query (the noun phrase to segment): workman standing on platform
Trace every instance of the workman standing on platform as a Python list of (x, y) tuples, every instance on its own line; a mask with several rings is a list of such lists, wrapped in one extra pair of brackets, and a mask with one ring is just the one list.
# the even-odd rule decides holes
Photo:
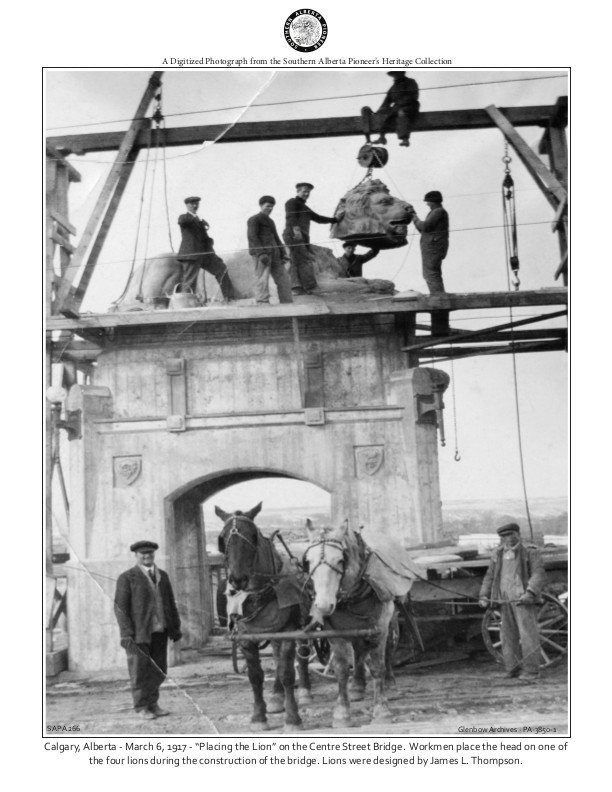
[(289, 249), (291, 260), (291, 267), (290, 272), (292, 289), (294, 294), (311, 294), (317, 287), (317, 282), (315, 277), (309, 232), (311, 221), (322, 224), (327, 223), (334, 224), (340, 221), (335, 217), (328, 217), (316, 214), (306, 203), (314, 186), (306, 182), (301, 182), (296, 185), (297, 196), (287, 201), (285, 205), (286, 219), (286, 225), (283, 234), (283, 239)]
[(445, 293), (442, 275), (442, 262), (446, 257), (449, 246), (449, 216), (442, 204), (443, 198), (441, 193), (435, 189), (426, 193), (424, 200), (430, 210), (425, 219), (421, 220), (415, 212), (412, 220), (421, 235), (422, 273), (431, 294)]
[(364, 254), (359, 255), (355, 254), (356, 244), (347, 240), (343, 245), (344, 252), (342, 256), (337, 259), (338, 263), (341, 268), (340, 277), (347, 278), (358, 277), (362, 277), (363, 265), (377, 256), (379, 251), (375, 250), (371, 250)]
[(159, 689), (167, 674), (167, 648), (168, 638), (176, 642), (182, 637), (180, 629), (181, 623), (168, 575), (154, 564), (155, 552), (158, 548), (157, 543), (144, 539), (131, 545), (130, 550), (136, 556), (136, 565), (120, 575), (117, 581), (114, 605), (115, 614), (120, 630), (120, 643), (126, 652), (135, 712), (140, 719), (148, 720), (170, 714), (159, 706)]
[(181, 242), (177, 257), (181, 267), (180, 280), (180, 291), (190, 291), (195, 294), (198, 274), (201, 268), (213, 275), (219, 284), (224, 300), (229, 302), (233, 297), (233, 289), (226, 265), (223, 261), (214, 251), (213, 247), (214, 241), (208, 234), (209, 224), (197, 215), (201, 198), (197, 196), (190, 196), (185, 199), (187, 212), (179, 216), (178, 221), (181, 231)]
[(292, 303), (291, 279), (286, 268), (289, 262), (284, 245), (280, 239), (274, 222), (270, 216), (276, 203), (274, 196), (264, 195), (259, 200), (260, 212), (247, 220), (247, 232), (249, 252), (253, 258), (255, 266), (255, 296), (257, 304), (266, 304), (270, 302), (269, 285), (270, 275), (276, 284), (280, 303)]
[(414, 79), (406, 77), (406, 71), (390, 71), (386, 74), (392, 77), (394, 81), (376, 115), (379, 119), (380, 137), (375, 143), (386, 145), (387, 141), (385, 134), (385, 127), (391, 120), (395, 121), (397, 135), (401, 146), (409, 146), (411, 131), (420, 112), (419, 93), (419, 86)]
[(545, 580), (545, 572), (540, 552), (535, 545), (521, 542), (519, 525), (510, 522), (496, 530), (502, 543), (493, 553), (480, 590), (479, 603), (482, 608), (499, 605), (501, 609), (501, 646), (505, 669), (504, 677), (513, 678), (522, 675), (523, 680), (528, 683), (538, 681), (540, 666), (540, 639), (538, 621), (538, 607), (541, 602), (541, 593)]
[[(442, 275), (442, 262), (447, 254), (449, 246), (449, 217), (442, 205), (443, 197), (439, 191), (435, 190), (426, 193), (424, 199), (430, 210), (424, 221), (415, 214), (412, 219), (421, 236), (422, 273), (431, 294), (445, 293)], [(437, 310), (432, 312), (432, 336), (443, 337), (450, 335), (449, 320), (449, 312), (445, 310)]]

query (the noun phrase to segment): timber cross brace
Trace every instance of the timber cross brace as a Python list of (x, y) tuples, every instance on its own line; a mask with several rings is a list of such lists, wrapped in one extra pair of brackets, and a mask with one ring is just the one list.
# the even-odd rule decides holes
[(568, 177), (567, 169), (568, 164), (565, 128), (567, 124), (567, 96), (559, 97), (540, 144), (538, 152), (548, 155), (551, 165), (550, 170), (517, 131), (505, 113), (493, 105), (487, 107), (486, 111), (500, 130), (540, 189), (547, 200), (555, 211), (555, 215), (552, 225), (552, 230), (558, 233), (561, 261), (554, 275), (555, 280), (562, 274), (565, 286), (568, 278), (567, 210), (568, 206), (568, 195), (567, 191)]
[[(161, 86), (162, 70), (152, 74), (128, 131), (50, 137), (48, 141), (62, 156), (117, 150), (117, 156), (70, 262), (55, 283), (55, 299), (51, 308), (52, 313), (77, 318), (101, 251), (140, 150), (149, 145), (151, 120), (145, 116)], [(481, 129), (496, 126), (500, 128), (557, 213), (553, 222), (559, 233), (562, 260), (555, 277), (567, 271), (567, 236), (565, 218), (567, 203), (567, 156), (563, 154), (565, 144), (564, 127), (567, 122), (566, 97), (560, 97), (556, 105), (550, 105), (423, 112), (415, 123), (414, 132)], [(208, 141), (220, 143), (339, 137), (363, 134), (361, 116), (280, 121), (244, 122), (231, 125), (205, 125), (164, 129), (164, 143), (165, 147), (201, 144)], [(551, 173), (515, 130), (525, 126), (545, 127), (545, 151), (549, 156), (555, 173)]]

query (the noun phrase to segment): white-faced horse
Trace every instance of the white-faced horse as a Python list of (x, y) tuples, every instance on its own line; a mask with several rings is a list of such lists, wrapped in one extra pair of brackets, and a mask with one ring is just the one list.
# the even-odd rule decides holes
[(373, 723), (389, 722), (393, 719), (385, 695), (385, 650), (389, 625), (394, 613), (394, 600), (382, 601), (364, 576), (368, 565), (369, 550), (359, 534), (349, 530), (348, 521), (336, 529), (316, 529), (308, 519), (306, 525), (309, 543), (304, 555), (304, 563), (314, 586), (314, 595), (311, 611), (312, 623), (320, 623), (326, 628), (341, 631), (372, 629), (372, 635), (347, 638), (331, 638), (335, 672), (338, 684), (338, 697), (333, 713), (333, 727), (345, 727), (350, 725), (350, 704), (348, 686), (351, 644), (354, 652), (354, 678), (351, 698), (355, 700), (363, 697), (365, 686), (364, 661), (369, 666), (374, 683)]

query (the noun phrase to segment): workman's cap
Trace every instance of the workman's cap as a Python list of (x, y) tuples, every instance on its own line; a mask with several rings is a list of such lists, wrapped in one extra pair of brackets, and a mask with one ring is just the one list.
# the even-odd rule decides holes
[(347, 241), (343, 243), (343, 248), (352, 247), (356, 247), (356, 243), (352, 241)]
[(142, 540), (132, 544), (130, 547), (130, 552), (147, 551), (154, 551), (158, 550), (159, 546), (158, 544), (152, 541), (146, 540)]
[(185, 204), (193, 202), (200, 202), (201, 198), (198, 196), (190, 196), (186, 198), (185, 197), (184, 202)]
[(391, 71), (387, 72), (387, 76), (398, 77), (403, 76), (407, 73), (404, 71)]
[(510, 523), (504, 525), (497, 529), (498, 536), (502, 536), (507, 535), (513, 533), (520, 533), (520, 527), (515, 523)]
[(296, 190), (302, 188), (300, 187), (305, 187), (311, 190), (314, 189), (314, 185), (311, 184), (306, 182), (302, 182), (297, 184), (296, 185)]
[(426, 193), (423, 200), (426, 202), (431, 202), (442, 203), (443, 199), (442, 193), (436, 190), (433, 190)]
[(265, 203), (269, 203), (274, 204), (276, 203), (275, 198), (269, 195), (263, 195), (259, 200), (259, 205), (263, 205)]

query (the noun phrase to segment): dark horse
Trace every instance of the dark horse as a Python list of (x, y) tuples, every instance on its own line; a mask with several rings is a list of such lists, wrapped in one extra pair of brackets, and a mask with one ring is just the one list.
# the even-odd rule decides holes
[(345, 727), (350, 725), (350, 708), (348, 686), (351, 643), (354, 656), (354, 676), (351, 696), (353, 700), (363, 699), (365, 689), (365, 661), (369, 666), (374, 682), (373, 723), (389, 722), (393, 719), (385, 696), (385, 650), (390, 622), (394, 613), (393, 600), (382, 601), (365, 578), (370, 551), (358, 534), (348, 530), (348, 522), (333, 530), (316, 529), (308, 519), (306, 525), (310, 544), (304, 555), (304, 560), (314, 587), (314, 598), (311, 611), (312, 625), (319, 623), (327, 629), (342, 631), (372, 629), (372, 636), (330, 639), (334, 660), (334, 669), (338, 684), (338, 698), (333, 713), (333, 727)]
[[(261, 503), (249, 511), (228, 513), (215, 506), (215, 512), (225, 523), (218, 540), (219, 550), (224, 554), (228, 573), (228, 616), (234, 610), (241, 610), (233, 619), (237, 633), (279, 633), (301, 629), (308, 606), (304, 593), (303, 581), (299, 580), (295, 570), (281, 558), (269, 539), (264, 536), (253, 521), (262, 507)], [(238, 642), (247, 662), (247, 670), (254, 697), (254, 708), (250, 726), (255, 729), (267, 729), (267, 712), (285, 712), (285, 730), (299, 729), (302, 725), (294, 692), (296, 645), (295, 640), (281, 640), (272, 642), (276, 665), (276, 672), (272, 696), (267, 709), (263, 696), (264, 675), (260, 661), (258, 641), (246, 640)], [(299, 676), (298, 699), (302, 704), (311, 700), (308, 666), (308, 656), (298, 651), (298, 666)]]

